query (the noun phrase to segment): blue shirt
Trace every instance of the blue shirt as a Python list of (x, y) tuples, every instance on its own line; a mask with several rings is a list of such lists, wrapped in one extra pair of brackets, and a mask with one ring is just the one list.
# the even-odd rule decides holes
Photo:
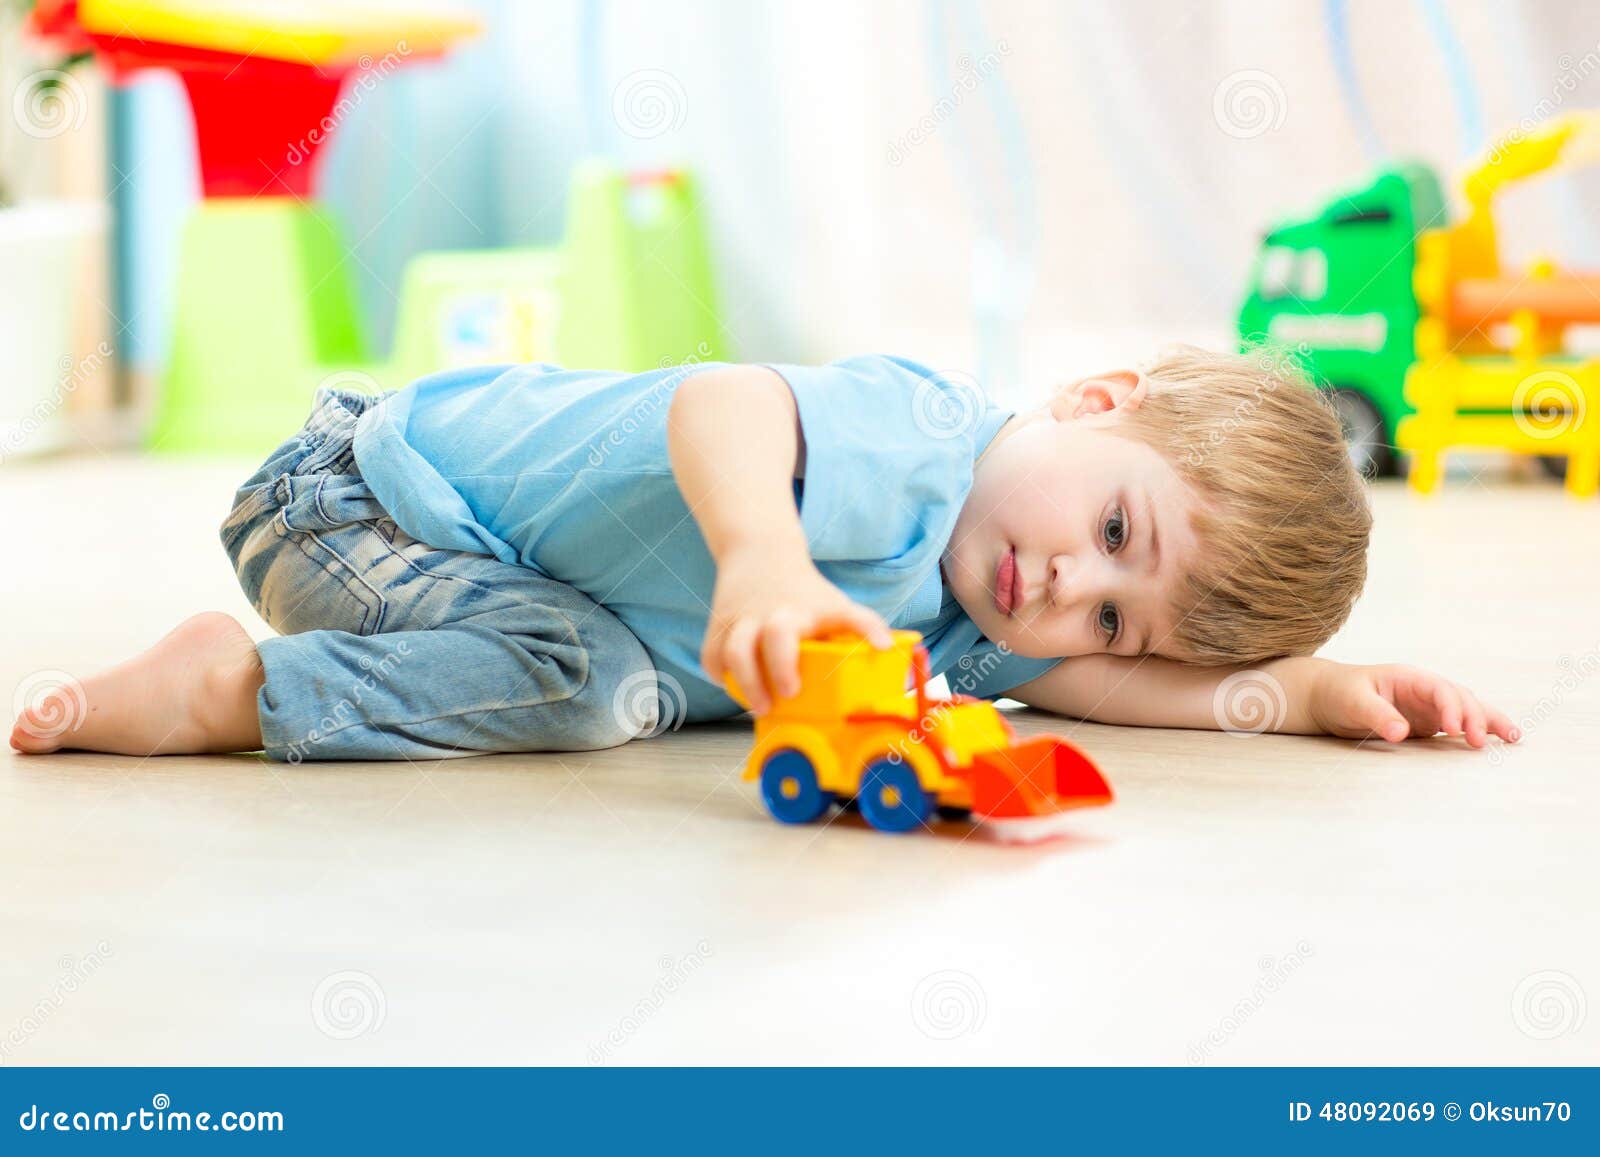
[[(485, 553), (570, 584), (607, 608), (631, 629), (662, 672), (683, 688), (678, 703), (663, 702), (663, 718), (705, 720), (741, 711), (723, 689), (706, 680), (698, 661), (713, 592), (715, 564), (675, 482), (668, 455), (667, 413), (674, 390), (701, 366), (668, 368), (637, 374), (565, 370), (545, 365), (473, 367), (424, 377), (363, 414), (354, 440), (358, 466), (378, 499), (403, 531), (436, 548)], [(989, 406), (968, 389), (908, 360), (868, 355), (819, 367), (773, 366), (794, 393), (806, 449), (805, 477), (794, 484), (800, 519), (817, 568), (851, 598), (873, 608), (893, 625), (923, 632), (934, 674), (947, 673), (956, 692), (992, 698), (1045, 672), (1058, 660), (1016, 657), (985, 639), (948, 590), (938, 564), (972, 483), (973, 464), (1011, 412)]]

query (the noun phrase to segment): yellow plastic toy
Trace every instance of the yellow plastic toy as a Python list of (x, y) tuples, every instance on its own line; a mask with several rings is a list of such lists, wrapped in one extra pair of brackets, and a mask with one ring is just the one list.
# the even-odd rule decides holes
[[(964, 696), (934, 698), (927, 695), (928, 656), (916, 631), (895, 631), (893, 647), (879, 651), (855, 634), (807, 641), (800, 645), (801, 692), (780, 700), (758, 720), (745, 778), (759, 781), (767, 808), (778, 821), (795, 824), (813, 822), (837, 803), (857, 802), (867, 823), (884, 832), (906, 832), (927, 825), (937, 812), (984, 821), (1004, 839), (1031, 839), (1056, 830), (1050, 819), (1067, 810), (1110, 803), (1111, 790), (1093, 763), (1066, 739), (1048, 734), (1020, 741), (993, 703)], [(728, 690), (739, 702), (747, 702), (731, 677)]]
[(1558, 272), (1550, 260), (1541, 260), (1522, 272), (1501, 269), (1491, 202), (1502, 187), (1554, 168), (1600, 159), (1600, 112), (1584, 111), (1557, 117), (1527, 134), (1502, 141), (1465, 180), (1468, 215), (1457, 225), (1425, 232), (1418, 239), (1414, 283), (1420, 314), (1415, 333), (1416, 361), (1407, 374), (1406, 398), (1417, 410), (1397, 427), (1397, 445), (1411, 454), (1410, 485), (1419, 492), (1432, 492), (1439, 482), (1446, 450), (1460, 446), (1567, 459), (1566, 488), (1573, 496), (1590, 497), (1600, 488), (1600, 422), (1593, 409), (1600, 396), (1600, 358), (1574, 356), (1565, 350), (1566, 327), (1600, 322), (1600, 276)]

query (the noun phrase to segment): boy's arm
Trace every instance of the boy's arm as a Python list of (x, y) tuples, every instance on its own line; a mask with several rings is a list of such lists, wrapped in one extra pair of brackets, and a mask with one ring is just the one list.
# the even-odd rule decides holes
[(1396, 743), (1409, 735), (1462, 734), (1471, 746), (1482, 747), (1491, 734), (1513, 743), (1521, 733), (1502, 712), (1484, 706), (1469, 690), (1430, 672), (1400, 665), (1353, 666), (1310, 657), (1282, 658), (1252, 668), (1196, 666), (1159, 658), (1095, 655), (1064, 660), (1045, 674), (1006, 693), (1032, 706), (1096, 722), (1147, 726), (1336, 735), (1353, 738), (1379, 737)]
[(804, 474), (804, 442), (794, 398), (786, 382), (773, 370), (755, 366), (729, 366), (697, 372), (677, 386), (668, 411), (668, 448), (675, 479), (716, 563), (716, 584), (701, 662), (709, 680), (720, 685), (729, 672), (737, 679), (757, 715), (766, 711), (773, 696), (797, 693), (799, 639), (836, 628), (858, 631), (879, 647), (892, 644), (888, 627), (877, 613), (853, 601), (821, 575), (812, 561), (794, 500), (793, 481)]

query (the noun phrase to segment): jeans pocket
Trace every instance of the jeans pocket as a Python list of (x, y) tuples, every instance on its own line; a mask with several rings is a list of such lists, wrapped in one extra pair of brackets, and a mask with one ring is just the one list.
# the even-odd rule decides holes
[(363, 577), (370, 568), (363, 559), (377, 546), (386, 549), (367, 523), (355, 523), (326, 530), (296, 530), (289, 526), (281, 509), (271, 522), (272, 542), (240, 568), (247, 590), (261, 616), (280, 633), (291, 634), (315, 630), (332, 630), (370, 636), (383, 630), (387, 601), (383, 593)]

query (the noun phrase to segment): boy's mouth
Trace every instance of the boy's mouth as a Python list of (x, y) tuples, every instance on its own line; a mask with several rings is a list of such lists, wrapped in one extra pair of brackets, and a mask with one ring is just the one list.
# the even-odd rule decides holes
[(1002, 616), (1010, 617), (1022, 601), (1022, 581), (1017, 565), (1015, 547), (1008, 547), (1000, 559), (996, 570), (994, 588), (994, 602), (997, 609)]

